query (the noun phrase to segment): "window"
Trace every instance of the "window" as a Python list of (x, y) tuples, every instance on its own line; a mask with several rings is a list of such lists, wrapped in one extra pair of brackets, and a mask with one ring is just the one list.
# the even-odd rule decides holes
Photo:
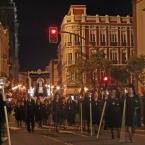
[(80, 45), (80, 36), (79, 38), (80, 34), (78, 31), (73, 32), (77, 35), (74, 35), (74, 44), (76, 45)]
[(134, 48), (130, 48), (130, 56), (134, 56), (135, 53)]
[(115, 64), (119, 63), (118, 62), (118, 51), (114, 49), (111, 49), (110, 52), (110, 60)]
[(124, 48), (122, 51), (122, 64), (126, 64), (127, 60), (127, 52)]
[(110, 45), (113, 46), (117, 46), (117, 31), (115, 30), (111, 30), (110, 33)]
[(127, 30), (124, 28), (122, 28), (121, 33), (121, 44), (122, 46), (126, 46), (127, 44)]
[(94, 42), (92, 43), (96, 42), (96, 33), (95, 32), (97, 31), (93, 30), (90, 30), (90, 42)]
[(70, 46), (72, 43), (72, 35), (70, 34), (68, 34), (68, 45)]
[(72, 64), (72, 53), (68, 53), (68, 64)]
[(75, 62), (76, 62), (80, 55), (79, 52), (75, 52)]
[(101, 30), (100, 33), (100, 44), (101, 46), (105, 46), (106, 40), (106, 30)]
[(134, 39), (133, 30), (131, 30), (131, 46), (134, 46)]

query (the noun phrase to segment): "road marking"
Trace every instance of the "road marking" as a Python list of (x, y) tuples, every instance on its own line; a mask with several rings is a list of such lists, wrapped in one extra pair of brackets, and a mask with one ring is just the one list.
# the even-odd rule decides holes
[(21, 128), (11, 126), (10, 128), (9, 126), (9, 129), (14, 130), (20, 130)]
[(145, 136), (144, 134), (135, 134), (135, 136)]
[(80, 134), (81, 133), (72, 132), (73, 135), (77, 135), (83, 137), (90, 137), (88, 135)]
[[(63, 143), (65, 145), (74, 145), (74, 144), (67, 142), (62, 141), (64, 140), (57, 139), (53, 137), (47, 136), (47, 137), (52, 140), (59, 143)], [(46, 136), (42, 135), (45, 137), (46, 137)]]

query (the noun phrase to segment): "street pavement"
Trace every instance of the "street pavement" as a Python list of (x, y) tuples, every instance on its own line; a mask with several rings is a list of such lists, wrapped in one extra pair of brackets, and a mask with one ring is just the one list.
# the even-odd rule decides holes
[[(119, 139), (111, 139), (111, 134), (110, 136), (109, 131), (103, 131), (101, 132), (99, 140), (97, 140), (95, 135), (91, 136), (89, 134), (85, 133), (81, 133), (78, 131), (73, 131), (68, 129), (66, 130), (60, 130), (59, 133), (54, 131), (54, 129), (52, 128), (50, 129), (46, 127), (44, 128), (36, 128), (34, 132), (35, 133), (28, 133), (25, 127), (21, 128), (22, 129), (15, 127), (11, 127), (11, 144), (14, 145), (145, 145), (145, 133), (138, 133), (134, 135), (134, 142), (132, 143), (130, 143), (127, 136), (126, 135), (126, 140), (125, 140), (122, 142), (119, 141)], [(8, 144), (7, 140), (3, 145), (8, 145)]]

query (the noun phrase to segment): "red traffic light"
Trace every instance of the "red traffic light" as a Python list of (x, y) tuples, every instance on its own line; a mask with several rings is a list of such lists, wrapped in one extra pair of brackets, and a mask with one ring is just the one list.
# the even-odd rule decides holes
[(51, 34), (56, 34), (57, 33), (56, 29), (51, 29)]
[(108, 81), (108, 77), (106, 75), (103, 79), (104, 81)]
[(57, 43), (58, 41), (58, 28), (56, 27), (49, 27), (49, 43)]

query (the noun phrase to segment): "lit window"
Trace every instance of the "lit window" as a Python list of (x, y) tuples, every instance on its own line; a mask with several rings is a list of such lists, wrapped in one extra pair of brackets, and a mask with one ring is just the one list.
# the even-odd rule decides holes
[(110, 60), (115, 64), (119, 63), (118, 62), (118, 51), (114, 49), (111, 49), (110, 52)]
[(90, 33), (90, 42), (96, 42), (96, 35), (95, 31), (91, 30)]
[(117, 34), (118, 36), (117, 30), (111, 30), (110, 33), (110, 45), (112, 46), (116, 46), (117, 44), (118, 39), (117, 38)]
[(72, 64), (72, 53), (68, 53), (68, 64)]
[(126, 64), (127, 60), (127, 52), (124, 48), (122, 51), (122, 64)]
[(127, 44), (127, 30), (123, 27), (121, 31), (121, 44), (122, 46), (126, 46)]
[(104, 46), (106, 42), (106, 30), (101, 30), (100, 33), (100, 42), (101, 46)]

